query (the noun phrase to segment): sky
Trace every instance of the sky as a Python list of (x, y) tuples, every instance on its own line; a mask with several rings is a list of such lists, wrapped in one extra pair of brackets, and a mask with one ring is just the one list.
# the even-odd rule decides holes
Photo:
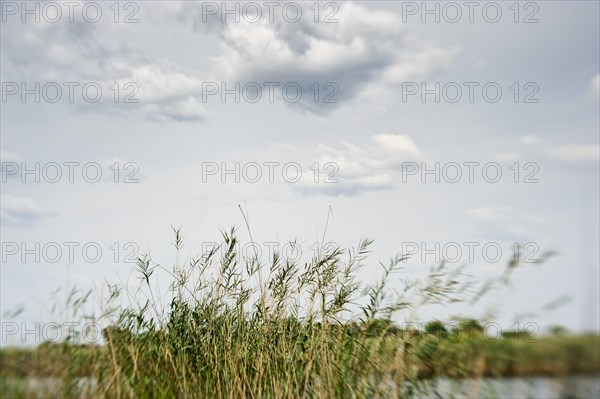
[[(418, 278), (444, 257), (452, 268), (464, 266), (478, 281), (501, 274), (520, 242), (527, 260), (515, 270), (513, 284), (481, 307), (453, 306), (427, 310), (422, 318), (447, 318), (456, 314), (478, 317), (491, 305), (501, 326), (509, 326), (516, 320), (535, 322), (542, 330), (560, 324), (572, 331), (599, 330), (599, 90), (599, 3), (594, 1), (464, 2), (170, 2), (160, 1), (108, 2), (1, 2), (1, 232), (2, 249), (0, 308), (4, 322), (49, 322), (58, 287), (60, 299), (71, 288), (101, 287), (104, 281), (124, 281), (133, 273), (136, 255), (150, 252), (154, 261), (170, 267), (175, 259), (173, 227), (181, 228), (186, 242), (181, 256), (186, 260), (220, 240), (220, 231), (235, 225), (242, 240), (250, 240), (240, 208), (247, 214), (253, 239), (265, 254), (295, 240), (305, 257), (323, 240), (347, 247), (366, 237), (376, 240), (362, 276), (367, 283), (381, 274), (380, 263), (399, 253), (412, 253), (404, 273)], [(538, 264), (548, 251), (556, 254)], [(558, 300), (562, 305), (556, 308), (545, 306)]]

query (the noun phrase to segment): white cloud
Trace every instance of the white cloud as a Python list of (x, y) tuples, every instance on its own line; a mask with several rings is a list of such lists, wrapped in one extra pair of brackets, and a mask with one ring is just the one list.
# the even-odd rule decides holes
[(21, 157), (15, 154), (14, 154), (2, 149), (0, 149), (0, 162), (19, 162), (21, 161)]
[(535, 145), (539, 143), (539, 139), (535, 136), (531, 135), (526, 135), (528, 136), (523, 136), (519, 141), (521, 144), (530, 146), (531, 145)]
[(319, 158), (319, 164), (322, 168), (329, 163), (336, 165), (330, 167), (330, 171), (337, 169), (334, 177), (338, 181), (334, 183), (315, 183), (313, 173), (303, 173), (303, 183), (300, 187), (304, 190), (312, 190), (336, 195), (341, 193), (350, 194), (356, 194), (363, 191), (379, 190), (392, 188), (395, 182), (399, 181), (403, 163), (424, 160), (424, 154), (410, 136), (394, 134), (378, 134), (371, 137), (370, 144), (362, 145), (346, 142), (342, 142), (342, 147), (338, 149), (323, 145), (318, 146)]
[(20, 197), (9, 195), (2, 195), (0, 198), (0, 218), (2, 222), (7, 224), (32, 225), (37, 223), (47, 217), (52, 216), (55, 214), (44, 210), (31, 199), (26, 197)]
[(498, 222), (519, 221), (517, 220), (537, 223), (542, 222), (542, 220), (536, 216), (528, 214), (524, 214), (517, 212), (510, 207), (502, 206), (496, 207), (481, 207), (472, 209), (468, 211), (468, 215), (474, 220), (490, 222)]
[(487, 222), (492, 222), (505, 221), (511, 219), (512, 215), (512, 210), (508, 207), (479, 207), (468, 211), (468, 215), (475, 220)]
[(379, 134), (372, 137), (372, 140), (375, 145), (375, 147), (380, 149), (384, 152), (394, 155), (402, 155), (412, 159), (419, 159), (423, 157), (423, 152), (419, 149), (410, 136), (405, 135), (383, 134)]
[(535, 215), (519, 212), (508, 206), (490, 206), (471, 209), (466, 213), (470, 218), (477, 223), (481, 234), (487, 237), (491, 237), (498, 239), (521, 240), (519, 239), (527, 238), (532, 226), (542, 224), (544, 220)]
[(545, 155), (552, 159), (567, 162), (598, 162), (600, 157), (600, 147), (596, 144), (564, 144), (566, 145), (557, 146), (546, 150)]
[(407, 52), (399, 57), (394, 64), (386, 68), (383, 74), (383, 80), (385, 83), (398, 85), (412, 79), (422, 79), (449, 66), (460, 52), (460, 49), (456, 47), (450, 48), (437, 48), (430, 44), (424, 44), (418, 45), (415, 43), (411, 46), (412, 50)]
[[(508, 150), (508, 151), (500, 153), (495, 156), (495, 160), (502, 162), (509, 162), (517, 160), (524, 155), (520, 151), (516, 151)], [(528, 147), (536, 147), (540, 142), (539, 138), (535, 136), (531, 135), (527, 135), (519, 138), (518, 142), (521, 146)], [(524, 148), (521, 148), (526, 154), (528, 149)]]
[(130, 72), (130, 76), (120, 81), (123, 85), (128, 82), (136, 82), (140, 88), (139, 99), (144, 102), (158, 102), (167, 100), (171, 100), (194, 94), (202, 94), (202, 88), (203, 80), (189, 72), (182, 71), (173, 65), (169, 65), (167, 68), (157, 65), (145, 65), (137, 67), (133, 67)]
[(179, 122), (187, 121), (188, 122), (201, 121), (208, 118), (208, 113), (201, 103), (194, 96), (190, 96), (183, 99), (171, 102), (146, 105), (142, 108), (145, 114), (147, 114), (151, 120), (162, 122), (168, 122), (172, 121)]

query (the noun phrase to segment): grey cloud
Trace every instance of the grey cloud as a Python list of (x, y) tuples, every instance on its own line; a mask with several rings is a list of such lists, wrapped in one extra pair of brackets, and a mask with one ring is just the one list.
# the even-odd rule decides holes
[[(145, 3), (143, 9), (145, 21), (160, 26), (171, 26), (173, 22), (191, 24), (192, 28), (206, 35), (197, 41), (198, 49), (207, 49), (206, 58), (211, 61), (201, 67), (190, 53), (177, 63), (165, 50), (165, 55), (157, 58), (152, 56), (160, 47), (167, 51), (168, 42), (156, 42), (157, 50), (139, 40), (152, 41), (142, 34), (149, 29), (142, 24), (115, 24), (108, 18), (97, 24), (64, 21), (57, 24), (8, 23), (3, 37), (11, 37), (11, 41), (2, 39), (3, 81), (99, 81), (106, 91), (115, 81), (122, 85), (131, 81), (139, 85), (138, 104), (115, 104), (111, 95), (104, 95), (101, 102), (91, 107), (79, 106), (81, 112), (132, 112), (154, 121), (202, 121), (208, 116), (201, 103), (204, 82), (255, 83), (276, 82), (281, 86), (275, 92), (279, 100), (296, 110), (324, 115), (356, 98), (374, 87), (392, 87), (407, 79), (423, 78), (449, 65), (457, 54), (456, 49), (447, 49), (417, 40), (406, 31), (399, 16), (390, 11), (374, 10), (350, 3), (342, 3), (337, 14), (338, 23), (315, 23), (304, 4), (306, 16), (296, 23), (285, 22), (280, 16), (271, 24), (265, 16), (257, 23), (222, 23), (218, 14), (202, 22), (201, 3), (176, 3), (163, 15), (158, 15), (164, 8)], [(298, 101), (285, 101), (282, 97), (282, 85), (292, 83), (301, 88), (302, 94)], [(290, 97), (295, 97), (295, 89), (291, 88)], [(187, 44), (195, 42), (186, 36)]]
[[(70, 104), (80, 112), (108, 112), (125, 115), (133, 113), (152, 120), (163, 121), (202, 121), (206, 116), (204, 109), (198, 104), (202, 91), (202, 80), (199, 72), (160, 58), (156, 59), (136, 42), (135, 30), (144, 30), (139, 24), (126, 25), (113, 23), (109, 17), (96, 24), (76, 20), (72, 23), (65, 19), (56, 24), (42, 23), (22, 23), (15, 21), (3, 25), (2, 48), (2, 81), (24, 83), (29, 87), (37, 83), (57, 82), (61, 87), (65, 81), (79, 83), (77, 90), (84, 84), (90, 82), (98, 83), (103, 91), (100, 101), (91, 105), (78, 98), (75, 104)], [(123, 104), (125, 96), (134, 92), (133, 86), (124, 89), (126, 83), (133, 83), (135, 87), (134, 102)], [(119, 85), (119, 97), (116, 103), (111, 87), (116, 81)], [(62, 98), (67, 98), (68, 89), (65, 85)]]
[[(298, 103), (287, 103), (291, 106), (315, 113), (325, 114), (356, 97), (371, 85), (394, 86), (407, 79), (423, 78), (449, 64), (457, 54), (457, 49), (444, 49), (416, 40), (402, 26), (400, 16), (391, 12), (374, 10), (350, 3), (342, 3), (338, 15), (339, 23), (314, 23), (311, 18), (304, 18), (296, 23), (289, 23), (280, 18), (271, 23), (265, 18), (256, 23), (240, 22), (221, 23), (219, 15), (210, 18), (204, 32), (212, 34), (220, 39), (221, 47), (220, 53), (215, 59), (215, 70), (220, 71), (229, 81), (254, 82), (293, 82), (299, 84), (304, 94)], [(334, 98), (337, 102), (323, 103), (323, 94), (333, 94), (334, 88), (328, 91), (321, 89), (321, 97), (317, 103), (313, 97), (315, 81), (322, 86), (331, 81), (338, 86)], [(194, 21), (202, 20), (200, 5), (189, 5), (189, 17)]]

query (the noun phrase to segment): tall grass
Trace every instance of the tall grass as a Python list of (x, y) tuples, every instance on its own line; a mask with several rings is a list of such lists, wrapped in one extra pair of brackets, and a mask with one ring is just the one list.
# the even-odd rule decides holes
[[(440, 373), (440, 367), (447, 367), (453, 376), (485, 375), (485, 353), (479, 350), (482, 341), (461, 339), (463, 332), (457, 332), (458, 342), (422, 340), (423, 332), (399, 329), (394, 322), (401, 316), (414, 321), (419, 308), (426, 305), (478, 300), (495, 285), (504, 283), (517, 263), (513, 261), (496, 281), (490, 281), (478, 288), (473, 280), (460, 269), (452, 270), (443, 263), (431, 268), (425, 278), (412, 280), (404, 278), (401, 272), (406, 258), (399, 255), (380, 265), (381, 276), (373, 284), (363, 284), (358, 275), (367, 262), (372, 240), (361, 240), (355, 249), (322, 247), (315, 256), (301, 263), (274, 254), (267, 264), (256, 256), (242, 260), (236, 252), (238, 241), (234, 229), (222, 233), (224, 249), (215, 248), (184, 264), (179, 260), (183, 241), (180, 230), (175, 231), (176, 262), (170, 269), (153, 262), (149, 255), (139, 258), (136, 266), (140, 284), (134, 289), (110, 285), (105, 302), (107, 311), (96, 320), (118, 313), (118, 321), (104, 331), (106, 342), (104, 346), (73, 356), (78, 347), (65, 347), (72, 357), (79, 359), (78, 365), (70, 364), (60, 376), (67, 383), (62, 393), (67, 396), (78, 394), (77, 379), (85, 375), (94, 382), (90, 395), (98, 397), (151, 398), (243, 397), (256, 398), (352, 398), (409, 397), (419, 377)], [(402, 289), (389, 289), (391, 279), (401, 281)], [(161, 291), (164, 275), (170, 276), (169, 289)], [(123, 296), (129, 304), (123, 309), (115, 305)], [(509, 367), (504, 362), (496, 367)]]
[[(461, 281), (461, 271), (451, 271), (443, 264), (432, 268), (424, 280), (404, 281), (404, 289), (391, 295), (386, 289), (390, 280), (404, 265), (402, 256), (395, 257), (382, 267), (382, 277), (374, 284), (363, 286), (356, 277), (369, 255), (370, 240), (360, 241), (356, 249), (322, 248), (317, 255), (303, 264), (283, 258), (276, 252), (268, 264), (262, 264), (257, 257), (241, 260), (236, 252), (238, 242), (234, 229), (222, 234), (224, 251), (214, 249), (191, 261), (183, 268), (178, 259), (171, 272), (170, 301), (166, 309), (160, 308), (152, 280), (154, 272), (166, 269), (153, 264), (148, 257), (139, 259), (138, 266), (145, 299), (138, 302), (143, 306), (129, 309), (121, 315), (117, 329), (107, 330), (110, 364), (99, 371), (99, 380), (112, 382), (101, 387), (105, 396), (158, 397), (399, 397), (405, 394), (407, 383), (418, 377), (407, 341), (388, 334), (395, 316), (402, 311), (414, 312), (425, 304), (465, 300), (464, 293), (472, 281)], [(178, 255), (182, 245), (181, 232), (176, 230), (175, 245)]]

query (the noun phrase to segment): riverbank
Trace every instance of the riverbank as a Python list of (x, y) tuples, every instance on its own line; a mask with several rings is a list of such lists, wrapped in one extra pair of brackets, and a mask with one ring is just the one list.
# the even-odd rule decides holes
[[(472, 377), (516, 377), (539, 376), (558, 377), (570, 375), (587, 375), (600, 374), (600, 335), (544, 336), (532, 342), (515, 341), (513, 337), (493, 339), (482, 336), (472, 339), (464, 337), (456, 339), (452, 338), (441, 339), (431, 335), (424, 335), (420, 337), (403, 341), (407, 349), (404, 358), (418, 378), (423, 379), (438, 377), (459, 378)], [(84, 377), (92, 375), (97, 362), (110, 362), (110, 348), (106, 345), (75, 346), (64, 344), (43, 344), (33, 348), (0, 348), (0, 377), (64, 377), (63, 365), (68, 364), (69, 374), (78, 377)], [(394, 347), (396, 338), (388, 337), (384, 346)], [(390, 363), (398, 359), (389, 358)]]

